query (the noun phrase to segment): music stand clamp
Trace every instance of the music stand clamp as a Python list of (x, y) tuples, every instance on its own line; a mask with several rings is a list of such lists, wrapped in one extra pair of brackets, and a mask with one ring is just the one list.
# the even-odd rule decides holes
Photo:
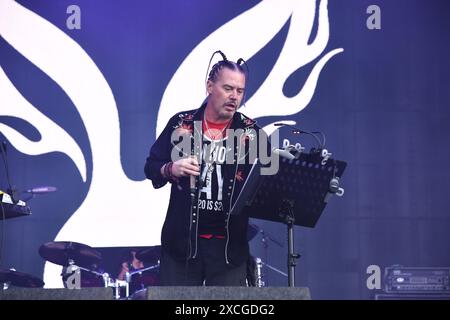
[(300, 258), (299, 254), (294, 253), (294, 237), (293, 226), (297, 225), (311, 228), (315, 226), (331, 196), (334, 194), (343, 195), (343, 189), (336, 186), (346, 167), (345, 162), (329, 158), (325, 161), (318, 151), (310, 153), (301, 153), (292, 159), (280, 158), (278, 174), (272, 175), (261, 175), (261, 164), (257, 158), (254, 163), (246, 181), (231, 210), (231, 214), (246, 214), (250, 217), (287, 224), (288, 242), (288, 283), (292, 288), (295, 284), (295, 273), (296, 259)]

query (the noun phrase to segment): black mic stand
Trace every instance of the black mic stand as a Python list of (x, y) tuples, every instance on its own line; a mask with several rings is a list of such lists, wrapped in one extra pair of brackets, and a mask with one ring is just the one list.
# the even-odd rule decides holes
[(291, 288), (295, 286), (295, 273), (296, 259), (300, 259), (300, 254), (294, 253), (294, 233), (293, 228), (295, 221), (295, 216), (293, 212), (293, 202), (288, 200), (283, 200), (281, 209), (280, 210), (279, 215), (283, 220), (287, 227), (288, 241), (288, 257), (287, 261), (288, 271), (288, 284)]

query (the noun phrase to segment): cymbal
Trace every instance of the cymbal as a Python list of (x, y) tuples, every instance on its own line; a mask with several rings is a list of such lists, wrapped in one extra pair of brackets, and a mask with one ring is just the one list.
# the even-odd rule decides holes
[(89, 268), (93, 265), (98, 263), (102, 258), (101, 253), (92, 248), (87, 245), (75, 242), (60, 241), (58, 242), (49, 242), (42, 245), (39, 249), (39, 253), (41, 257), (50, 262), (60, 265), (65, 266), (69, 265), (69, 260), (73, 260), (75, 264), (79, 266)]
[(251, 241), (258, 233), (261, 229), (257, 225), (250, 223), (248, 224), (247, 233), (247, 241)]
[(144, 262), (151, 262), (156, 263), (159, 259), (160, 261), (161, 253), (161, 246), (154, 246), (147, 248), (143, 249), (136, 253), (136, 258)]
[(10, 282), (14, 286), (20, 287), (37, 288), (44, 286), (44, 282), (40, 279), (34, 276), (28, 274), (15, 271), (14, 270), (0, 269), (0, 283), (6, 283)]

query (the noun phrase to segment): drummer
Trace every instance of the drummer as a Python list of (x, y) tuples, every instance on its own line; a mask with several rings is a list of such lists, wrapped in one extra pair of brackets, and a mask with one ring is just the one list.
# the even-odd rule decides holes
[(118, 280), (126, 280), (126, 272), (130, 273), (136, 270), (138, 270), (144, 268), (144, 263), (140, 260), (136, 258), (136, 256), (137, 250), (132, 249), (127, 255), (126, 260), (121, 265), (121, 269), (117, 277)]
[[(117, 280), (126, 281), (129, 283), (129, 292), (132, 294), (149, 286), (159, 285), (159, 271), (158, 264), (155, 263), (159, 256), (160, 246), (154, 246), (141, 250), (133, 249), (129, 250), (123, 260), (119, 274), (117, 276)], [(129, 274), (129, 278), (127, 280), (127, 273)]]

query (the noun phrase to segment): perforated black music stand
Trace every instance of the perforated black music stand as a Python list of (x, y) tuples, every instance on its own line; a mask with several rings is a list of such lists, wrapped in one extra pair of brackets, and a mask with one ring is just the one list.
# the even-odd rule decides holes
[(332, 159), (324, 160), (319, 153), (301, 153), (294, 159), (280, 158), (278, 174), (274, 175), (260, 175), (262, 166), (257, 158), (242, 189), (231, 210), (231, 214), (246, 214), (253, 218), (281, 222), (287, 225), (288, 237), (288, 278), (289, 286), (293, 287), (295, 283), (295, 270), (296, 260), (301, 256), (294, 253), (294, 246), (293, 225), (309, 227), (314, 227), (321, 215), (329, 199), (337, 190), (330, 187), (330, 180), (341, 177), (346, 166), (345, 162)]

